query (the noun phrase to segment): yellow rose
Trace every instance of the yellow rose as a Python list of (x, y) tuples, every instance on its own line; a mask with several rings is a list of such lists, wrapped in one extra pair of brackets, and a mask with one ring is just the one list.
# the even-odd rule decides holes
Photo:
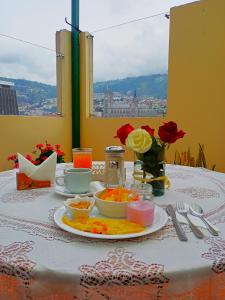
[(146, 130), (142, 129), (136, 129), (129, 133), (129, 134), (126, 140), (126, 146), (132, 150), (139, 153), (144, 153), (148, 151), (151, 147), (152, 143), (152, 139), (150, 135)]

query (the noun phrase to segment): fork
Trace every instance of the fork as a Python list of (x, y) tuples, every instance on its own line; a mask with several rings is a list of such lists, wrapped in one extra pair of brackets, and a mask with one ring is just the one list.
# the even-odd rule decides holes
[(204, 235), (200, 229), (192, 223), (188, 216), (188, 213), (189, 209), (188, 205), (182, 202), (177, 202), (176, 205), (177, 212), (186, 218), (191, 229), (197, 238), (198, 237), (200, 239), (204, 238)]

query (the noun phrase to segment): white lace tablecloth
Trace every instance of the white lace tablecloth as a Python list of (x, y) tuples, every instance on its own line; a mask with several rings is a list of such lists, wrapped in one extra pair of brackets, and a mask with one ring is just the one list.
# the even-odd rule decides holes
[[(184, 225), (188, 238), (188, 242), (180, 242), (170, 221), (158, 232), (145, 236), (128, 240), (99, 240), (77, 236), (63, 231), (54, 224), (53, 217), (55, 210), (63, 204), (64, 197), (56, 194), (53, 187), (49, 188), (20, 191), (16, 190), (15, 170), (0, 173), (0, 299), (9, 300), (20, 299), (45, 299), (112, 300), (137, 299), (141, 300), (158, 299), (199, 299), (205, 300), (210, 299), (225, 299), (225, 174), (211, 171), (205, 169), (180, 166), (166, 165), (166, 173), (171, 182), (171, 188), (166, 191), (165, 195), (154, 199), (155, 203), (163, 207), (168, 204), (173, 204), (177, 201), (183, 201), (188, 203), (197, 202), (203, 207), (209, 220), (220, 229), (220, 236), (214, 237), (204, 228), (205, 237), (202, 241), (195, 237), (188, 226)], [(127, 163), (127, 179), (131, 181), (132, 163)], [(57, 174), (62, 173), (64, 165), (57, 165)]]

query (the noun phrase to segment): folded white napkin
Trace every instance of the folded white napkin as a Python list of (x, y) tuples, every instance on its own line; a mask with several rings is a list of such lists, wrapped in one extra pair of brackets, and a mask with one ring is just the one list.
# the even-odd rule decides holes
[[(207, 230), (207, 227), (205, 223), (198, 217), (194, 216), (190, 214), (188, 214), (188, 216), (192, 223), (198, 227), (206, 228)], [(179, 222), (183, 223), (188, 224), (188, 222), (185, 217), (184, 217), (178, 213), (176, 211), (176, 216)], [(219, 232), (219, 229), (217, 227), (207, 220), (214, 229)]]
[(53, 152), (46, 160), (39, 165), (37, 166), (32, 163), (19, 153), (18, 152), (19, 172), (24, 173), (29, 177), (34, 180), (51, 181), (51, 183), (53, 183), (55, 179), (55, 174), (57, 158), (57, 153)]

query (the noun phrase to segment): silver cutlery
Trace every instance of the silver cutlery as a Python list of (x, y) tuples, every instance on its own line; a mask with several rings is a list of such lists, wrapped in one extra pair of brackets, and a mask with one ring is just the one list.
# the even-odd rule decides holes
[(188, 216), (189, 208), (190, 207), (186, 204), (182, 202), (177, 202), (176, 204), (176, 208), (178, 213), (185, 217), (188, 222), (189, 225), (192, 231), (195, 235), (197, 237), (200, 239), (204, 238), (204, 235), (200, 229), (192, 223)]
[(166, 208), (166, 211), (167, 213), (171, 218), (176, 231), (179, 239), (182, 241), (186, 241), (188, 240), (186, 235), (182, 227), (181, 228), (181, 224), (178, 221), (176, 217), (176, 213), (175, 210), (172, 205), (168, 205)]
[(215, 235), (213, 236), (217, 236), (219, 235), (218, 231), (215, 230), (207, 220), (204, 216), (204, 212), (202, 208), (202, 207), (195, 203), (192, 203), (190, 206), (190, 210), (191, 214), (198, 217), (206, 224), (207, 228), (211, 234)]

